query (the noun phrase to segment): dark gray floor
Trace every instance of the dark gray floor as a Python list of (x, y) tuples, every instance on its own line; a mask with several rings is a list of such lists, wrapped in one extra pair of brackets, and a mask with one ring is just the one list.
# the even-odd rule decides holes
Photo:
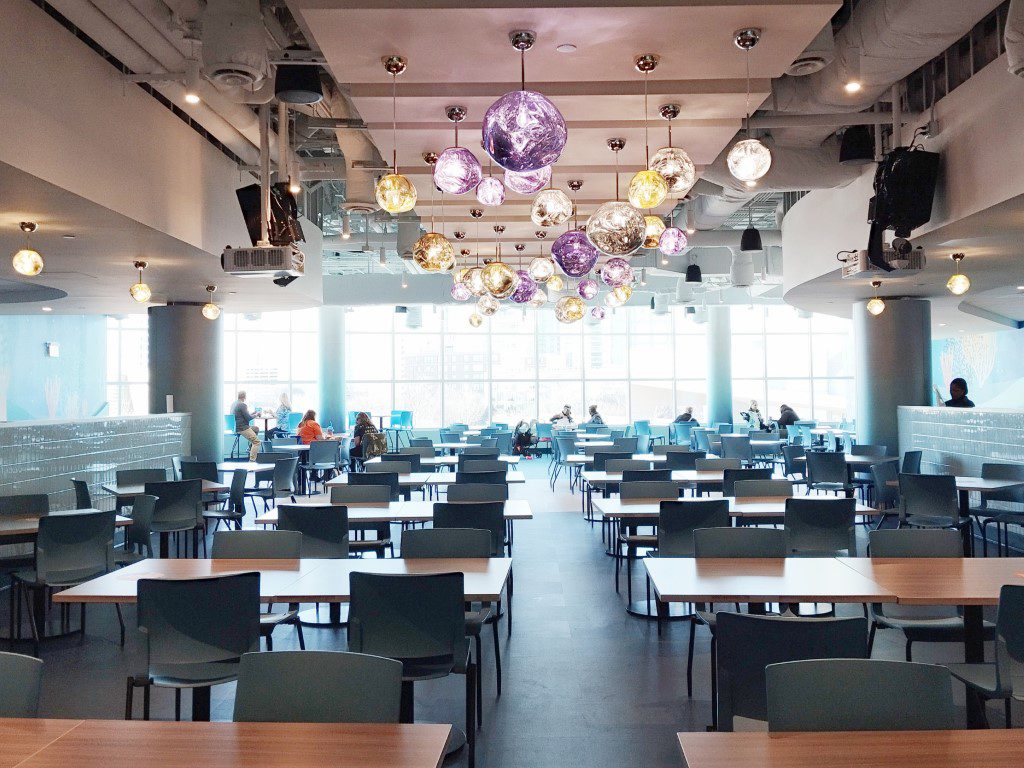
[[(614, 593), (613, 560), (603, 553), (599, 530), (581, 519), (579, 496), (570, 496), (563, 481), (552, 495), (544, 478), (545, 459), (522, 463), (530, 481), (524, 486), (513, 486), (513, 497), (530, 499), (536, 519), (516, 525), (514, 634), (509, 641), (501, 630), (504, 670), (503, 696), (496, 700), (490, 645), (484, 644), (484, 726), (478, 736), (480, 766), (580, 768), (683, 766), (674, 735), (680, 730), (702, 730), (710, 720), (708, 635), (699, 630), (696, 648), (694, 699), (685, 697), (686, 623), (676, 623), (659, 640), (655, 625), (625, 614), (625, 598)], [(131, 638), (126, 649), (119, 648), (113, 608), (93, 605), (89, 610), (89, 632), (83, 642), (76, 638), (48, 641), (41, 654), (46, 663), (42, 715), (54, 717), (122, 718), (125, 676), (137, 661), (138, 642)], [(417, 685), (417, 719), (462, 723), (464, 709), (461, 677)], [(916, 646), (915, 661), (960, 661), (963, 651), (955, 645)], [(345, 649), (344, 631), (306, 629), (308, 648)], [(902, 638), (893, 632), (879, 632), (874, 657), (903, 659)], [(232, 685), (214, 690), (213, 719), (230, 719), (233, 693)], [(153, 718), (173, 718), (173, 696), (168, 692), (154, 693)], [(275, 634), (275, 649), (295, 648), (293, 631), (284, 627)], [(1001, 707), (989, 708), (991, 723), (1002, 726)], [(1, 616), (7, 619), (6, 592), (0, 599)], [(953, 692), (962, 703), (962, 688), (956, 685)], [(130, 607), (125, 614), (130, 625), (135, 619)], [(639, 569), (635, 588), (644, 589)], [(461, 754), (449, 763), (465, 764)]]

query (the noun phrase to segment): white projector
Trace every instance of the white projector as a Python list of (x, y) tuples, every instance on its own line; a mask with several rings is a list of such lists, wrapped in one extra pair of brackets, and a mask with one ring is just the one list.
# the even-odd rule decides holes
[(298, 277), (304, 275), (304, 255), (293, 243), (285, 246), (265, 246), (233, 248), (228, 245), (223, 252), (221, 258), (222, 270), (234, 276), (247, 277), (269, 276), (274, 278), (285, 277)]
[(892, 249), (886, 249), (882, 251), (883, 260), (894, 269), (888, 273), (870, 262), (867, 250), (861, 250), (847, 255), (842, 259), (842, 279), (857, 279), (901, 276), (906, 273), (924, 269), (926, 260), (924, 250), (916, 248), (906, 253), (899, 253)]

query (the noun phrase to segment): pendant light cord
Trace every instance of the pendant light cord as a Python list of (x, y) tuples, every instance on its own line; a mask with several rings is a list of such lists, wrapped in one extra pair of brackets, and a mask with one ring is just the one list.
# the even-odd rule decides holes
[(615, 150), (614, 154), (615, 156), (615, 173), (616, 195), (616, 201), (618, 202), (620, 198), (619, 183), (619, 177), (618, 160), (619, 150)]
[(649, 73), (644, 71), (644, 119), (645, 141), (645, 151), (646, 163), (645, 168), (649, 168), (650, 159), (649, 152), (649, 120), (648, 97), (648, 81)]
[(747, 48), (745, 58), (746, 80), (746, 92), (745, 96), (746, 116), (746, 128), (747, 138), (749, 139), (751, 134), (750, 121), (750, 69), (749, 62), (750, 48)]
[(396, 176), (398, 172), (397, 167), (397, 74), (393, 73), (393, 160), (394, 172)]
[(525, 49), (520, 48), (521, 58), (521, 91), (525, 91)]

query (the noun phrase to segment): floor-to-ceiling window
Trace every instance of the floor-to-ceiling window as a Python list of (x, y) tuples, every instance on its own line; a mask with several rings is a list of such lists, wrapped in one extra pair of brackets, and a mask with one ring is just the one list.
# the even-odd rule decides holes
[(149, 413), (148, 382), (148, 344), (147, 315), (108, 316), (106, 320), (106, 386), (107, 412), (114, 417)]

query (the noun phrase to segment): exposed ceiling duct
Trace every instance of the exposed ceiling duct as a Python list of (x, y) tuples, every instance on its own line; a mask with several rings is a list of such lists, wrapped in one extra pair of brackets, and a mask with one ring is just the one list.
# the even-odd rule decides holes
[(1007, 55), (1008, 70), (1015, 75), (1024, 77), (1024, 0), (1011, 0), (1008, 10), (1004, 35), (1004, 42)]
[[(374, 188), (380, 171), (365, 168), (366, 164), (379, 168), (385, 166), (383, 158), (364, 130), (344, 128), (335, 130), (336, 139), (346, 160), (346, 200), (353, 203), (365, 203), (376, 209)], [(329, 104), (332, 117), (339, 119), (360, 118), (346, 96), (338, 91), (334, 91), (324, 99)]]

